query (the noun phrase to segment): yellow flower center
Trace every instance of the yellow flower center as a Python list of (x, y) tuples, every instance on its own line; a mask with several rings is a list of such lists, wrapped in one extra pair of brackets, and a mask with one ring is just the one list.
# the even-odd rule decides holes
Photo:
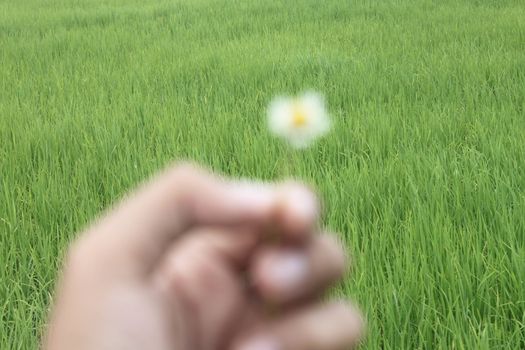
[(306, 114), (303, 109), (296, 105), (293, 109), (292, 124), (294, 127), (299, 128), (305, 126), (307, 122), (307, 118)]

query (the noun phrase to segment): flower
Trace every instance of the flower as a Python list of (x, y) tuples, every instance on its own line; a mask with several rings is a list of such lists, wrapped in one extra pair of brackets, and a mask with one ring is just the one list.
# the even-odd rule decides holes
[(268, 111), (268, 120), (270, 131), (277, 136), (286, 139), (294, 148), (306, 148), (314, 141), (328, 132), (330, 128), (330, 119), (325, 107), (323, 99), (321, 95), (315, 92), (306, 92), (302, 96), (295, 98), (283, 97), (283, 96), (275, 98), (270, 104)]

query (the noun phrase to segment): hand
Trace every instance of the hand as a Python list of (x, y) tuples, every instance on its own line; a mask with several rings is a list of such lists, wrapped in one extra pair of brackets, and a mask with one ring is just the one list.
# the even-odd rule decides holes
[(197, 350), (220, 349), (251, 350), (338, 350), (356, 345), (362, 333), (363, 323), (359, 313), (351, 306), (342, 302), (322, 303), (318, 298), (327, 287), (341, 277), (345, 266), (344, 255), (340, 246), (329, 235), (314, 235), (318, 212), (315, 198), (308, 190), (296, 184), (277, 186), (243, 182), (228, 182), (191, 167), (183, 166), (169, 171), (141, 189), (81, 236), (70, 250), (59, 286), (45, 342), (49, 350), (74, 349), (106, 349)]

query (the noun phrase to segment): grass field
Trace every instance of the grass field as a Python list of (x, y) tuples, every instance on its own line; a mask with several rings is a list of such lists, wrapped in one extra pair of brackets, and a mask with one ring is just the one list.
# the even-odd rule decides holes
[[(325, 203), (325, 224), (339, 233), (353, 256), (353, 274), (333, 292), (357, 300), (367, 314), (369, 329), (366, 349), (525, 349), (525, 4), (522, 0), (422, 1), (399, 0), (209, 1), (67, 0), (3, 0), (0, 7), (0, 349), (30, 349), (38, 346), (61, 257), (71, 239), (97, 214), (146, 177), (175, 159), (191, 159), (229, 175), (267, 179), (281, 179), (287, 169), (317, 188)], [(294, 168), (286, 168), (287, 149), (267, 133), (264, 116), (266, 106), (275, 94), (299, 92), (309, 87), (325, 93), (336, 130), (314, 147), (295, 155)]]

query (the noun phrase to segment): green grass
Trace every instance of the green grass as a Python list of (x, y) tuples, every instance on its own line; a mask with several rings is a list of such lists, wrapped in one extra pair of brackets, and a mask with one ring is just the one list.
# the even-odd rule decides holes
[(324, 92), (336, 125), (335, 131), (314, 147), (296, 156), (294, 174), (317, 187), (325, 203), (325, 224), (340, 234), (353, 256), (353, 274), (333, 293), (357, 300), (368, 316), (369, 333), (365, 349), (525, 349), (525, 3), (521, 0), (428, 1), (408, 0), (203, 1), (73, 0), (3, 0), (0, 11), (0, 349), (36, 349), (43, 328), (61, 257), (71, 239), (101, 211), (142, 180), (175, 159), (191, 159), (229, 175), (270, 179), (282, 178), (288, 150), (267, 134), (263, 113), (270, 99), (278, 93), (297, 93), (309, 87)]

